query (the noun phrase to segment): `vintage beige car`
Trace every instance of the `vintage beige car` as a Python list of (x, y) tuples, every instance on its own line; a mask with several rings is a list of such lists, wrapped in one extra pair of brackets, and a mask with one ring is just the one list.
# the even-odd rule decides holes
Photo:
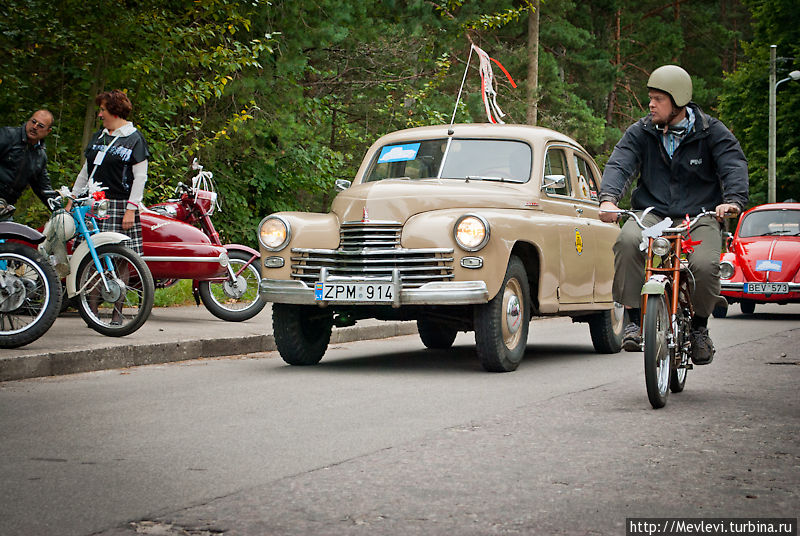
[(291, 365), (316, 365), (324, 355), (334, 326), (349, 326), (362, 319), (416, 320), (421, 341), (430, 349), (451, 348), (458, 331), (474, 331), (478, 358), (487, 371), (514, 371), (524, 356), (531, 317), (563, 315), (588, 324), (596, 352), (611, 353), (620, 351), (624, 310), (612, 300), (613, 245), (620, 228), (599, 221), (597, 198), (600, 174), (594, 161), (575, 140), (549, 129), (518, 125), (458, 124), (408, 129), (383, 136), (369, 148), (353, 182), (337, 180), (338, 194), (329, 213), (280, 212), (265, 217), (258, 227), (263, 264), (259, 295), (272, 302), (275, 342), (283, 359)]

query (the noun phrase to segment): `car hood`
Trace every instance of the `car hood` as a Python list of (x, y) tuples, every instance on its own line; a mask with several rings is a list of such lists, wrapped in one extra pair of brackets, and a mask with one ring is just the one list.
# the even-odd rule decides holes
[(524, 184), (474, 180), (469, 181), (452, 179), (442, 180), (433, 179), (417, 180), (389, 179), (355, 185), (340, 193), (333, 202), (332, 211), (343, 221), (359, 221), (363, 220), (404, 222), (413, 215), (428, 211), (455, 208), (475, 209), (482, 208), (495, 208), (518, 209), (529, 208), (536, 200), (530, 193), (530, 184)]
[[(741, 260), (743, 273), (747, 281), (765, 281), (765, 275), (769, 273), (769, 281), (776, 282), (792, 281), (800, 266), (800, 239), (794, 238), (787, 238), (771, 239), (760, 238), (751, 240), (740, 240), (738, 256)], [(774, 270), (778, 270), (780, 264), (780, 271), (764, 271), (764, 267)], [(762, 270), (756, 270), (758, 266)], [(774, 261), (769, 263), (763, 261)]]

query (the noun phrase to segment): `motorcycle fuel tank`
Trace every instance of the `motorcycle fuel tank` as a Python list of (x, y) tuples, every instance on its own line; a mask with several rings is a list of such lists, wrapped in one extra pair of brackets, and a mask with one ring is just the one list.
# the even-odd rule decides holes
[(228, 258), (225, 247), (213, 245), (209, 238), (199, 229), (189, 224), (149, 210), (145, 210), (140, 213), (142, 227), (143, 249), (143, 256), (155, 279), (208, 279), (225, 275)]

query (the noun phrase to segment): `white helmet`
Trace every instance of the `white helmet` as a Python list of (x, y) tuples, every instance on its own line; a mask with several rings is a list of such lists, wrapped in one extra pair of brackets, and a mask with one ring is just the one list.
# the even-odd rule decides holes
[(658, 90), (669, 94), (676, 106), (681, 107), (685, 106), (691, 101), (693, 88), (690, 75), (682, 68), (676, 65), (664, 65), (654, 70), (650, 76), (647, 85), (648, 88)]

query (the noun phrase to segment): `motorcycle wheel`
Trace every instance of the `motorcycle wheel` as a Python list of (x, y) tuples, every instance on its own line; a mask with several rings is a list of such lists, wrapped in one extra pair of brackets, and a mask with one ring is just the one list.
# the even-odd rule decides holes
[(670, 360), (667, 337), (670, 324), (665, 295), (647, 295), (646, 310), (644, 322), (644, 363), (646, 387), (649, 400), (654, 410), (665, 406), (669, 392), (670, 374)]
[[(261, 279), (256, 259), (241, 273), (235, 281), (228, 280), (221, 283), (202, 281), (199, 284), (200, 299), (208, 310), (216, 317), (228, 321), (242, 321), (250, 319), (259, 313), (267, 303), (259, 297), (258, 286)], [(232, 269), (236, 274), (250, 260), (251, 255), (242, 251), (233, 250), (229, 252), (229, 261)]]
[(21, 244), (5, 242), (0, 244), (0, 348), (15, 348), (31, 343), (45, 334), (57, 318), (61, 304), (60, 282), (53, 268), (36, 250)]
[[(84, 258), (79, 266), (77, 274), (77, 287), (79, 291), (77, 302), (79, 313), (89, 327), (104, 335), (117, 337), (127, 335), (139, 329), (149, 316), (153, 306), (155, 289), (152, 276), (143, 259), (135, 252), (119, 244), (107, 244), (97, 248), (97, 254), (103, 267), (105, 277), (109, 284), (109, 290), (105, 288), (91, 256)], [(108, 270), (107, 263), (110, 260), (114, 270)]]

